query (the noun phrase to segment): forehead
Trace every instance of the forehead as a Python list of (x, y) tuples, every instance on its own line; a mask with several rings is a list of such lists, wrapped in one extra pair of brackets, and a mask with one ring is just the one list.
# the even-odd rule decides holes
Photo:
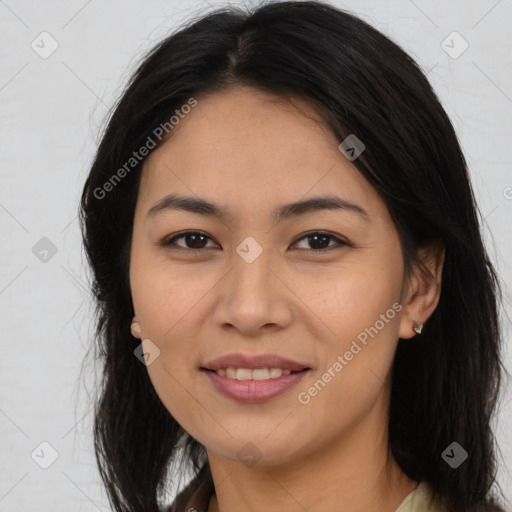
[(182, 119), (172, 132), (172, 136), (148, 157), (144, 166), (140, 192), (153, 200), (176, 189), (203, 197), (221, 198), (223, 203), (239, 201), (239, 205), (253, 208), (268, 202), (281, 204), (286, 199), (292, 201), (312, 195), (340, 192), (346, 199), (366, 204), (380, 200), (376, 191), (340, 151), (335, 137), (326, 127), (319, 116), (309, 104), (296, 98), (286, 99), (248, 87), (236, 87), (227, 91), (198, 97), (196, 106)]
[[(318, 160), (319, 150), (327, 158), (333, 155), (339, 156), (336, 139), (326, 128), (318, 114), (305, 101), (295, 98), (287, 99), (245, 86), (240, 86), (218, 93), (205, 95), (199, 98), (197, 105), (180, 123), (168, 143), (174, 143), (177, 157), (210, 157), (228, 163), (236, 159), (240, 166), (249, 164), (253, 166), (265, 162), (295, 161), (300, 162), (305, 158), (309, 161)], [(201, 153), (191, 152), (192, 148), (201, 149)], [(311, 154), (311, 150), (316, 150), (317, 155)]]

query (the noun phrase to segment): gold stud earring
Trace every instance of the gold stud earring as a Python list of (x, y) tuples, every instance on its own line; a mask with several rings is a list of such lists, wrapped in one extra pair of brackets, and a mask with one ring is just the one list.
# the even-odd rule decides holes
[(420, 322), (414, 322), (413, 325), (413, 329), (415, 333), (420, 334), (421, 334), (423, 328), (423, 324)]

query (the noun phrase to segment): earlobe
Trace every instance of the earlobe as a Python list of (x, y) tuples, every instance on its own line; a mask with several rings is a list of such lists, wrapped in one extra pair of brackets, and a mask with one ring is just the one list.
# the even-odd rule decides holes
[(131, 325), (131, 331), (133, 337), (141, 339), (141, 331), (139, 323), (138, 324), (137, 319), (134, 315)]

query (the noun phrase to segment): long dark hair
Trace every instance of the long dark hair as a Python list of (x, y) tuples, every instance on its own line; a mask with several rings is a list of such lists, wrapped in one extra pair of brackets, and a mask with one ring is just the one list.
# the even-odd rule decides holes
[[(231, 7), (218, 10), (193, 21), (159, 43), (144, 57), (110, 116), (82, 194), (80, 216), (84, 248), (93, 272), (92, 289), (97, 302), (96, 353), (102, 364), (103, 373), (95, 410), (94, 438), (97, 461), (110, 501), (116, 512), (156, 512), (160, 504), (178, 454), (184, 453), (183, 463), (199, 476), (198, 482), (212, 476), (205, 469), (205, 448), (183, 430), (162, 404), (149, 379), (147, 370), (133, 354), (135, 345), (129, 329), (133, 312), (128, 276), (131, 234), (143, 158), (126, 166), (132, 156), (174, 112), (193, 98), (200, 102), (201, 94), (224, 90), (235, 84), (252, 86), (280, 96), (302, 98), (313, 106), (339, 141), (354, 133), (367, 147), (353, 163), (382, 196), (399, 232), (407, 271), (416, 260), (417, 250), (432, 241), (441, 241), (446, 250), (440, 300), (422, 335), (413, 341), (400, 340), (393, 365), (389, 428), (389, 449), (404, 472), (413, 480), (429, 482), (436, 496), (453, 512), (503, 511), (493, 494), (497, 467), (494, 435), (491, 428), (504, 369), (500, 357), (502, 339), (497, 316), (501, 293), (499, 281), (483, 245), (479, 225), (480, 216), (469, 180), (466, 162), (449, 119), (419, 66), (396, 44), (359, 18), (321, 2), (273, 2), (248, 10)], [(442, 452), (455, 441), (469, 454), (469, 460), (455, 470), (443, 460)]]

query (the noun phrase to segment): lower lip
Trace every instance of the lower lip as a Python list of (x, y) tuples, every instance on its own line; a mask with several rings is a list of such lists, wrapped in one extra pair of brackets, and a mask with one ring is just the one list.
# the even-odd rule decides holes
[(262, 402), (270, 399), (286, 391), (298, 383), (310, 370), (308, 369), (274, 378), (263, 380), (241, 380), (233, 379), (219, 375), (216, 372), (202, 369), (201, 371), (208, 377), (218, 391), (229, 398), (243, 402)]

